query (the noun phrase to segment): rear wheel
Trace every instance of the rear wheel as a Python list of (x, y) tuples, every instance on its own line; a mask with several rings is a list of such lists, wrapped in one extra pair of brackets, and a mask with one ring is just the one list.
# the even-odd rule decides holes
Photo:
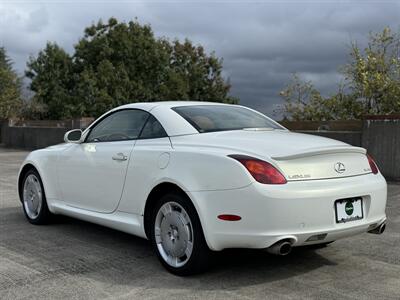
[(50, 212), (47, 205), (46, 198), (42, 182), (40, 176), (36, 170), (32, 169), (25, 174), (24, 179), (22, 185), (22, 192), (21, 194), (24, 213), (29, 222), (36, 225), (45, 224), (49, 222), (51, 213)]
[(160, 198), (154, 208), (151, 220), (151, 241), (154, 249), (159, 259), (165, 268), (172, 273), (181, 276), (194, 274), (203, 271), (209, 263), (210, 251), (206, 243), (198, 215), (192, 203), (183, 195), (179, 193), (168, 193)]

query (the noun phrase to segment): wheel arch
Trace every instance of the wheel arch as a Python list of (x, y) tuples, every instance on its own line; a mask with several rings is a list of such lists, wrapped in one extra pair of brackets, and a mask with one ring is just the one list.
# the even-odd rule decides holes
[(150, 220), (151, 216), (152, 209), (159, 198), (169, 192), (176, 192), (182, 195), (188, 199), (193, 206), (200, 220), (201, 225), (204, 235), (204, 228), (201, 216), (200, 216), (198, 208), (195, 202), (193, 201), (188, 193), (178, 185), (176, 183), (165, 181), (160, 183), (153, 187), (146, 200), (143, 213), (143, 223), (145, 235), (149, 239)]
[[(39, 170), (38, 169), (33, 163), (29, 162), (26, 162), (21, 168), (18, 178), (18, 194), (21, 202), (23, 201), (22, 192), (23, 179), (24, 179), (26, 173), (30, 170), (36, 170), (39, 174), (40, 177), (42, 178), (42, 177)], [(42, 180), (42, 183), (44, 186), (43, 182)]]

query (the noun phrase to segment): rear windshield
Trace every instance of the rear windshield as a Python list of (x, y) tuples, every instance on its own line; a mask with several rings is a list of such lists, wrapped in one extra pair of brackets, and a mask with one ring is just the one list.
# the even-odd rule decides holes
[(171, 108), (184, 118), (201, 133), (206, 132), (237, 130), (249, 128), (284, 129), (262, 115), (245, 108), (236, 106), (214, 105), (196, 105), (194, 106), (183, 106)]

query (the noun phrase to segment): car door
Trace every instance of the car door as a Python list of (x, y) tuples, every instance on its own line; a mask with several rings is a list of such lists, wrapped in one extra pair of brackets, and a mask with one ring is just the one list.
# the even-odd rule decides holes
[(73, 144), (60, 154), (58, 166), (58, 177), (62, 200), (68, 205), (83, 209), (104, 213), (111, 213), (117, 208), (124, 186), (127, 168), (133, 147), (145, 123), (149, 116), (149, 113), (141, 110), (133, 109), (125, 109), (111, 113), (95, 123), (88, 134), (85, 141), (79, 144)]
[(132, 153), (126, 176), (126, 183), (118, 209), (120, 211), (141, 215), (147, 198), (155, 183), (161, 178), (167, 174), (167, 167), (169, 163), (172, 147), (171, 142), (166, 132), (161, 124), (152, 114), (148, 119), (141, 133), (139, 138), (136, 142)]

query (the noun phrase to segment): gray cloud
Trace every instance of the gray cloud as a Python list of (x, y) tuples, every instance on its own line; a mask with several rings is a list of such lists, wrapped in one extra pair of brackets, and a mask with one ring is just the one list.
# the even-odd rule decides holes
[(4, 1), (0, 3), (0, 44), (5, 46), (15, 63), (16, 69), (22, 74), (29, 55), (35, 54), (45, 45), (46, 41), (55, 41), (68, 51), (73, 52), (73, 46), (83, 34), (83, 29), (100, 18), (106, 20), (112, 15), (125, 22), (137, 17), (140, 22), (151, 24), (156, 35), (182, 39), (186, 37), (196, 43), (203, 44), (208, 51), (215, 51), (218, 57), (224, 57), (224, 75), (229, 77), (232, 85), (232, 94), (241, 98), (241, 103), (271, 114), (281, 101), (278, 94), (288, 81), (292, 72), (297, 72), (303, 77), (314, 82), (316, 87), (326, 94), (333, 93), (342, 78), (338, 71), (338, 67), (346, 63), (349, 43), (354, 39), (364, 46), (369, 32), (382, 30), (384, 26), (390, 26), (395, 30), (399, 29), (398, 17), (400, 10), (400, 5), (395, 2), (378, 2), (354, 1), (327, 2), (263, 1), (221, 1), (217, 2), (205, 1), (144, 2), (134, 1), (55, 1), (34, 2), (20, 1)]

